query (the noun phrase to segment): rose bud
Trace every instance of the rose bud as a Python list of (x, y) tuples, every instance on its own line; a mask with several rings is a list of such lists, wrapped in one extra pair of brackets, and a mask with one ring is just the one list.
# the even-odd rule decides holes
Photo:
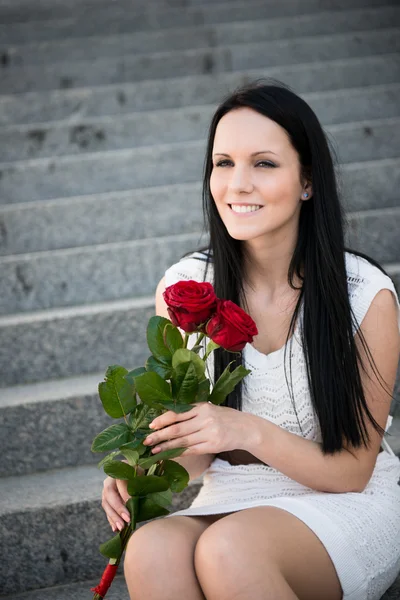
[(253, 339), (258, 333), (256, 325), (253, 319), (241, 308), (230, 300), (219, 300), (217, 306), (216, 312), (211, 318), (206, 325), (205, 332), (215, 343), (227, 350), (232, 351), (241, 351), (247, 343), (251, 343)]
[(168, 308), (168, 313), (173, 324), (188, 333), (192, 333), (195, 331), (201, 331), (203, 325), (212, 315), (216, 309), (217, 299), (212, 284), (208, 282), (198, 282), (193, 279), (188, 281), (179, 281), (165, 289), (163, 296)]

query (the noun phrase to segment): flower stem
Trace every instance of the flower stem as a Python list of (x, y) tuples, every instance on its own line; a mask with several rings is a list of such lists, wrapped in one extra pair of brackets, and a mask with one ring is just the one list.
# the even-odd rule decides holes
[(199, 345), (201, 343), (205, 336), (205, 333), (200, 333), (197, 339), (196, 344), (197, 345)]
[(184, 344), (184, 348), (187, 348), (187, 345), (189, 337), (190, 334), (186, 332), (185, 331)]

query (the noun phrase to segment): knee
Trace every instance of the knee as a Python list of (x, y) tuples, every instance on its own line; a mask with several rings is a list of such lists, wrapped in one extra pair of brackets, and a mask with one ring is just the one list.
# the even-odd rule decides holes
[(141, 578), (146, 576), (151, 573), (160, 568), (165, 553), (159, 550), (166, 547), (167, 527), (163, 526), (162, 521), (153, 521), (141, 526), (132, 535), (128, 543), (125, 554), (124, 565), (125, 576), (136, 579), (139, 573)]
[(211, 525), (199, 538), (196, 545), (194, 553), (194, 561), (196, 573), (200, 575), (205, 572), (215, 571), (218, 573), (222, 573), (227, 577), (232, 569), (234, 573), (237, 568), (241, 545), (240, 535), (244, 535), (233, 525), (226, 527), (222, 522), (214, 524), (218, 526)]

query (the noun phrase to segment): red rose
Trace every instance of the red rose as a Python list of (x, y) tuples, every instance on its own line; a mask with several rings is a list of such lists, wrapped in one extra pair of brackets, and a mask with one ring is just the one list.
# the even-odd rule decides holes
[(216, 312), (208, 322), (206, 326), (206, 334), (216, 343), (225, 349), (231, 351), (241, 351), (247, 343), (251, 343), (253, 339), (258, 333), (256, 325), (252, 318), (241, 308), (230, 300), (218, 300)]
[(168, 307), (168, 313), (173, 324), (188, 333), (201, 330), (200, 326), (211, 317), (215, 311), (217, 303), (217, 299), (212, 284), (208, 282), (199, 282), (192, 280), (187, 281), (180, 281), (166, 288), (163, 294), (164, 299)]

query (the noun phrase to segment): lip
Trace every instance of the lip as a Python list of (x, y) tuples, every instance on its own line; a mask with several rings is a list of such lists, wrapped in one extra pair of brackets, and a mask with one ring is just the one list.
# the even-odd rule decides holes
[(244, 203), (232, 203), (227, 205), (229, 209), (235, 216), (239, 217), (243, 217), (243, 218), (252, 216), (261, 211), (263, 207), (262, 205), (258, 210), (247, 212), (243, 212), (241, 213), (233, 211), (231, 207), (231, 204), (240, 205), (251, 206), (254, 204)]

